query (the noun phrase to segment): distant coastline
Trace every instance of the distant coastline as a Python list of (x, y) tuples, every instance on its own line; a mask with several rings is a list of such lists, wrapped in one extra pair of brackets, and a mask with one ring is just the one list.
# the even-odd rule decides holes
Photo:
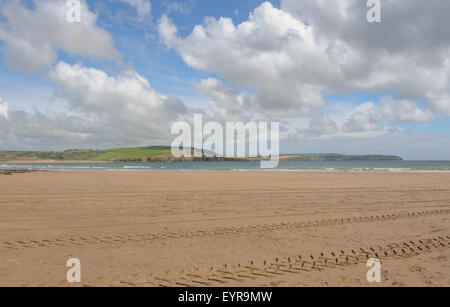
[[(154, 162), (247, 162), (264, 160), (261, 158), (238, 158), (216, 157), (210, 158), (203, 154), (203, 157), (183, 158), (174, 158), (171, 152), (171, 148), (166, 146), (149, 146), (147, 147), (121, 148), (105, 150), (68, 150), (63, 152), (45, 151), (0, 151), (0, 162), (5, 163), (63, 163), (116, 162), (145, 162), (149, 163)], [(403, 161), (402, 157), (391, 155), (347, 155), (330, 153), (324, 154), (286, 154), (280, 156), (280, 161)]]

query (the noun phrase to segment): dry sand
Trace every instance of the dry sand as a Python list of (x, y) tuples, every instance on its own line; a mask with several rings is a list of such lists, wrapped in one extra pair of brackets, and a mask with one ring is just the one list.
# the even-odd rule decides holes
[(0, 286), (69, 286), (66, 280), (66, 260), (74, 257), (80, 259), (82, 267), (82, 285), (97, 286), (157, 286), (161, 285), (228, 286), (368, 286), (366, 258), (377, 256), (382, 263), (382, 286), (450, 286), (450, 174), (375, 174), (264, 173), (202, 172), (38, 172), (0, 176)]

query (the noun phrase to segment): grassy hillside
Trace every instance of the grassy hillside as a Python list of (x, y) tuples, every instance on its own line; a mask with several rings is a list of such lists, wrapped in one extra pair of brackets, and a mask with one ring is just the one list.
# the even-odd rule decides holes
[(172, 156), (170, 147), (164, 147), (150, 147), (128, 148), (124, 148), (108, 150), (92, 159), (94, 161), (107, 161), (130, 160), (134, 160), (138, 159), (168, 156)]
[[(44, 152), (10, 151), (0, 151), (0, 162), (11, 161), (36, 161), (40, 160), (75, 161), (175, 161), (172, 156), (170, 147), (162, 146), (151, 146), (149, 147), (123, 148), (104, 150), (69, 150), (62, 152)], [(293, 154), (291, 155), (282, 155), (279, 160), (286, 161), (375, 161), (398, 160), (402, 160), (399, 156), (365, 155), (361, 156), (351, 155), (329, 154)], [(226, 159), (229, 160), (240, 160), (238, 159)], [(200, 161), (205, 159), (194, 159)], [(258, 160), (256, 159), (247, 159), (250, 160)]]
[(65, 161), (69, 160), (78, 161), (112, 161), (135, 160), (157, 157), (171, 156), (171, 147), (155, 146), (151, 147), (125, 148), (106, 150), (69, 150), (62, 152), (42, 152), (0, 151), (0, 161), (16, 161), (21, 160), (25, 161), (42, 160), (50, 160)]

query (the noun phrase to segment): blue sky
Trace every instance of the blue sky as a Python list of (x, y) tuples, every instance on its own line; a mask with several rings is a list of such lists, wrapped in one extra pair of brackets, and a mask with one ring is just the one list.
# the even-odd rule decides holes
[(433, 0), (427, 5), (415, 0), (409, 1), (400, 0), (397, 6), (387, 5), (382, 7), (383, 19), (380, 24), (370, 24), (365, 19), (367, 7), (354, 0), (331, 0), (328, 6), (311, 0), (249, 1), (190, 0), (186, 1), (111, 0), (105, 1), (82, 0), (82, 23), (69, 24), (62, 17), (67, 9), (64, 0), (14, 0), (0, 4), (0, 136), (0, 149), (64, 149), (68, 147), (98, 148), (170, 143), (170, 122), (191, 117), (195, 111), (205, 112), (210, 120), (278, 120), (285, 126), (281, 148), (283, 152), (326, 152), (396, 154), (412, 159), (450, 159), (449, 38), (441, 29), (449, 28), (447, 19), (441, 12), (447, 4)]
[[(193, 100), (193, 103), (204, 98), (193, 87), (191, 82), (212, 75), (198, 71), (187, 66), (175, 52), (167, 49), (158, 39), (157, 26), (158, 17), (169, 12), (167, 7), (171, 3), (182, 3), (183, 11), (170, 11), (170, 15), (176, 23), (180, 25), (180, 34), (188, 35), (197, 24), (201, 24), (205, 17), (230, 17), (237, 24), (247, 19), (250, 12), (264, 1), (239, 1), (235, 0), (223, 1), (216, 0), (210, 1), (201, 0), (181, 1), (151, 1), (152, 13), (142, 24), (136, 24), (136, 13), (134, 8), (124, 3), (112, 1), (105, 1), (87, 0), (88, 4), (94, 12), (98, 12), (98, 24), (111, 33), (115, 40), (115, 46), (122, 53), (125, 62), (131, 65), (140, 74), (146, 77), (155, 89), (168, 95), (182, 96)], [(42, 75), (28, 75), (6, 68), (2, 61), (0, 68), (2, 91), (11, 92), (7, 97), (11, 96), (24, 86), (31, 88), (36, 87), (36, 92), (32, 91), (34, 97), (45, 88), (43, 100), (47, 100), (48, 92), (52, 91), (51, 84), (42, 79)], [(95, 60), (70, 54), (60, 50), (58, 54), (58, 60), (74, 63), (81, 62), (87, 66), (115, 72), (121, 70), (112, 62)], [(127, 14), (133, 21), (123, 20), (119, 23), (114, 23), (113, 18), (114, 14)], [(33, 0), (21, 1), (30, 8), (34, 7)], [(271, 1), (275, 5), (279, 5), (279, 1)]]
[[(217, 0), (210, 1), (194, 0), (186, 1), (152, 1), (152, 15), (148, 19), (148, 24), (137, 27), (127, 23), (121, 26), (112, 25), (104, 27), (114, 34), (117, 48), (123, 53), (125, 62), (132, 63), (135, 69), (149, 80), (153, 87), (159, 91), (167, 94), (185, 97), (194, 100), (205, 100), (191, 85), (196, 80), (210, 76), (210, 74), (193, 69), (187, 66), (176, 52), (167, 49), (158, 39), (157, 26), (158, 18), (164, 14), (169, 14), (172, 19), (179, 27), (180, 35), (187, 36), (196, 25), (203, 23), (205, 17), (227, 17), (232, 19), (235, 24), (239, 24), (247, 19), (250, 12), (265, 1), (261, 0), (242, 1), (236, 0), (223, 1)], [(125, 4), (112, 2), (108, 8), (113, 11), (120, 9), (125, 11), (130, 15), (134, 15), (133, 9)], [(181, 3), (182, 11), (168, 11), (169, 3)], [(110, 24), (107, 14), (99, 16), (99, 24)], [(88, 1), (94, 9), (97, 1)], [(270, 1), (275, 5), (279, 5), (279, 1)], [(150, 34), (156, 36), (152, 38), (144, 38)]]

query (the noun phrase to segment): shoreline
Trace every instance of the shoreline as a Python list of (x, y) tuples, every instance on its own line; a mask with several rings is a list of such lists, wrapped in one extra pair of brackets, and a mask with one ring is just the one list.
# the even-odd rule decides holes
[(91, 173), (96, 172), (100, 173), (117, 172), (140, 173), (184, 173), (188, 172), (197, 173), (212, 173), (216, 172), (221, 173), (283, 173), (316, 174), (425, 174), (450, 174), (450, 170), (370, 170), (361, 171), (347, 170), (301, 170), (279, 169), (199, 169), (129, 169), (125, 168), (119, 169), (120, 168), (102, 169), (56, 169), (0, 169), (0, 172), (13, 172), (17, 173), (38, 172), (63, 172), (72, 173), (70, 172)]
[[(152, 165), (150, 162), (145, 165), (124, 165), (120, 167), (82, 166), (71, 166), (71, 164), (81, 163), (86, 164), (107, 164), (107, 162), (78, 162), (54, 163), (45, 162), (25, 163), (14, 162), (14, 163), (0, 162), (0, 171), (33, 172), (43, 171), (56, 172), (128, 172), (132, 173), (139, 172), (148, 172), (153, 173), (157, 172), (182, 173), (186, 172), (205, 173), (215, 172), (228, 173), (299, 173), (340, 174), (433, 174), (450, 174), (450, 169), (415, 169), (403, 167), (394, 167), (364, 168), (358, 167), (345, 169), (337, 168), (298, 169), (288, 168), (264, 169), (260, 168), (239, 168), (239, 165), (234, 168), (172, 168), (156, 163), (159, 165)], [(36, 164), (47, 164), (48, 168), (44, 166), (40, 167)], [(2, 167), (2, 165), (10, 166), (14, 166), (16, 163), (18, 167)]]

